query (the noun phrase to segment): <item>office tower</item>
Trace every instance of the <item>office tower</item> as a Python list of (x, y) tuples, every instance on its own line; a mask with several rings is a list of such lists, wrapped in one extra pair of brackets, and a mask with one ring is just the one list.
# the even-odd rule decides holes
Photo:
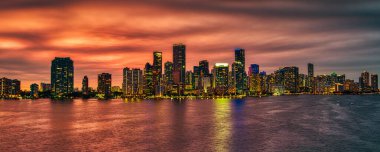
[(162, 52), (157, 52), (157, 51), (153, 53), (153, 80), (154, 86), (155, 88), (160, 87), (162, 78)]
[(192, 87), (193, 89), (197, 89), (199, 86), (200, 76), (201, 72), (199, 66), (194, 66), (193, 68), (193, 72), (192, 85), (193, 85)]
[(61, 58), (57, 57), (52, 61), (51, 70), (51, 77), (52, 93), (53, 97), (58, 97), (67, 96), (73, 93), (74, 89), (74, 69), (73, 62), (69, 57), (65, 58)]
[(245, 50), (241, 48), (236, 48), (235, 51), (235, 62), (240, 62), (243, 66), (244, 72), (245, 70)]
[(143, 81), (144, 83), (143, 71), (137, 68), (131, 69), (130, 69), (126, 67), (126, 68), (123, 69), (123, 87), (122, 85), (123, 95), (126, 96), (135, 96), (142, 95), (143, 91)]
[(165, 72), (164, 77), (166, 84), (173, 84), (173, 63), (168, 61), (166, 62), (165, 63)]
[(203, 60), (199, 62), (199, 69), (200, 73), (198, 74), (202, 77), (211, 75), (210, 74), (209, 67), (209, 62), (207, 60)]
[(30, 85), (30, 96), (33, 98), (38, 98), (38, 92), (39, 88), (38, 84), (34, 83)]
[(174, 44), (173, 47), (173, 77), (174, 83), (180, 86), (184, 84), (185, 82), (186, 64), (186, 46), (183, 44)]
[(308, 76), (310, 77), (314, 77), (314, 65), (312, 63), (308, 63)]
[(235, 61), (232, 65), (232, 84), (235, 88), (236, 89), (236, 93), (241, 94), (243, 92), (244, 88), (244, 82), (245, 84), (244, 78), (245, 74), (244, 76), (244, 67), (242, 63), (237, 61)]
[(185, 88), (188, 90), (193, 89), (193, 72), (189, 71), (187, 71), (185, 75), (185, 86), (186, 84)]
[(98, 92), (99, 94), (103, 94), (106, 97), (110, 97), (112, 92), (111, 93), (112, 79), (112, 75), (108, 73), (102, 73), (98, 75)]
[(297, 67), (284, 67), (286, 68), (282, 68), (276, 71), (275, 72), (275, 77), (276, 85), (281, 86), (283, 86), (286, 92), (293, 93), (298, 93), (299, 91), (298, 85), (299, 77), (298, 79), (299, 73), (299, 68)]
[(14, 80), (10, 80), (12, 81), (11, 88), (11, 93), (12, 95), (16, 95), (20, 94), (21, 88), (21, 82), (19, 80), (15, 79), (12, 79)]
[(372, 74), (371, 77), (371, 84), (372, 90), (377, 92), (379, 90), (378, 85), (378, 75), (376, 74)]
[(144, 70), (144, 94), (148, 96), (154, 95), (154, 91), (153, 76), (153, 67), (150, 63), (146, 63)]
[(313, 88), (314, 90), (314, 65), (312, 63), (308, 63), (307, 67), (308, 67), (307, 83), (308, 88), (309, 92), (310, 93), (314, 92)]
[(216, 63), (214, 67), (214, 84), (216, 91), (218, 95), (224, 95), (226, 92), (228, 88), (228, 82), (229, 76), (228, 78), (229, 72), (229, 67), (228, 63)]
[(370, 76), (369, 72), (365, 71), (361, 74), (361, 77), (359, 78), (359, 82), (361, 90), (364, 92), (368, 92), (373, 89), (370, 88)]
[(344, 83), (346, 79), (345, 74), (341, 75), (337, 75), (336, 82), (337, 83), (344, 84)]
[(2, 78), (1, 79), (0, 94), (1, 97), (6, 97), (10, 95), (11, 95), (12, 89), (12, 80), (4, 77)]
[(89, 81), (87, 76), (84, 76), (83, 80), (82, 81), (82, 94), (84, 95), (88, 95), (89, 93)]
[(40, 86), (40, 91), (42, 92), (51, 91), (51, 84), (47, 83), (41, 83)]
[(21, 83), (19, 80), (15, 79), (9, 79), (4, 77), (0, 79), (0, 97), (7, 97), (17, 95), (19, 95), (21, 91), (20, 87)]
[(259, 65), (257, 64), (251, 64), (249, 68), (249, 75), (255, 74), (259, 74)]

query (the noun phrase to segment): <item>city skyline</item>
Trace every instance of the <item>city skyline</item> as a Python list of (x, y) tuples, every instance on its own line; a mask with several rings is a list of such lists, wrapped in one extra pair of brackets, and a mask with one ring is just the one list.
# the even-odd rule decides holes
[(0, 2), (2, 20), (0, 24), (0, 76), (21, 80), (21, 86), (23, 90), (29, 90), (32, 83), (50, 82), (50, 62), (55, 57), (70, 57), (74, 62), (75, 68), (74, 79), (74, 88), (82, 88), (82, 79), (86, 74), (89, 79), (89, 86), (95, 88), (97, 84), (97, 75), (101, 73), (112, 73), (112, 84), (122, 87), (122, 69), (126, 67), (143, 69), (146, 61), (153, 61), (152, 51), (158, 50), (163, 53), (162, 63), (172, 60), (172, 43), (186, 43), (186, 69), (190, 70), (201, 60), (208, 60), (210, 65), (220, 62), (230, 63), (230, 69), (234, 60), (234, 48), (244, 48), (246, 52), (245, 72), (250, 64), (259, 64), (261, 70), (271, 74), (280, 67), (293, 66), (299, 67), (300, 73), (307, 73), (307, 63), (313, 63), (315, 67), (315, 75), (328, 74), (335, 72), (339, 74), (346, 74), (347, 78), (357, 81), (362, 72), (366, 70), (372, 73), (380, 73), (379, 49), (379, 25), (378, 2), (369, 0), (357, 1), (345, 1), (342, 8), (342, 3), (322, 1), (312, 2), (292, 1), (269, 1), (231, 2), (223, 1), (216, 3), (205, 2), (196, 0), (191, 2), (166, 0), (158, 2), (154, 1), (114, 1), (113, 3), (101, 1), (72, 1), (52, 2), (44, 0), (28, 1), (22, 0), (18, 1), (4, 1)]
[[(172, 61), (166, 61), (162, 60), (165, 55), (161, 52), (156, 50), (151, 52), (151, 57), (152, 55), (151, 61), (148, 60), (143, 67), (136, 67), (124, 66), (117, 74), (106, 72), (102, 72), (95, 75), (94, 79), (89, 79), (94, 76), (84, 74), (82, 78), (74, 78), (74, 85), (72, 90), (76, 89), (74, 88), (82, 90), (83, 86), (83, 77), (86, 77), (88, 86), (96, 90), (99, 84), (98, 80), (99, 75), (106, 73), (106, 74), (110, 74), (114, 77), (121, 77), (121, 83), (114, 83), (120, 81), (113, 78), (112, 79), (113, 86), (123, 87), (123, 75), (125, 68), (135, 69), (139, 69), (143, 71), (146, 67), (149, 62), (153, 73), (154, 69), (154, 63), (156, 62), (155, 57), (158, 52), (160, 54), (161, 64), (161, 77), (165, 76), (164, 68), (165, 70), (164, 64), (167, 62), (174, 62)], [(324, 73), (322, 74), (314, 69), (314, 63), (307, 63), (300, 67), (296, 66), (288, 65), (281, 66), (271, 72), (269, 72), (262, 68), (262, 66), (256, 63), (255, 64), (251, 63), (246, 63), (244, 70), (246, 74), (249, 74), (251, 66), (256, 66), (254, 67), (255, 71), (258, 70), (258, 74), (262, 72), (269, 73), (275, 73), (283, 68), (292, 67), (297, 67), (300, 74), (304, 74), (309, 75), (309, 65), (312, 64), (312, 73), (314, 76), (321, 75), (328, 75), (336, 73), (335, 71), (328, 73)], [(231, 63), (222, 61), (220, 62), (210, 63), (208, 59), (203, 59), (198, 61), (198, 64), (201, 64), (201, 62), (209, 62), (209, 73), (214, 66), (218, 66), (218, 64), (227, 64), (228, 70), (232, 72), (234, 68), (233, 66), (236, 61), (232, 61)], [(24, 86), (24, 80), (17, 79), (17, 75), (11, 78), (13, 79), (22, 81), (21, 86), (21, 90), (30, 90), (32, 84), (40, 84), (53, 82), (51, 78), (49, 81), (39, 81), (31, 82), (28, 86)], [(357, 72), (359, 76), (353, 78), (347, 77), (347, 73), (338, 73), (345, 75), (347, 79), (353, 80), (356, 82), (360, 82), (360, 79), (363, 75), (363, 73), (368, 73), (369, 78), (373, 74), (378, 74), (371, 71), (364, 70), (362, 71), (357, 71)], [(236, 50), (242, 50), (245, 52), (245, 48), (236, 48), (230, 51), (235, 54), (231, 57), (235, 60), (238, 60), (236, 56)], [(57, 58), (62, 59), (70, 59), (73, 63), (75, 69), (75, 61), (70, 57), (54, 57), (56, 58), (49, 62), (54, 62)], [(190, 65), (186, 65), (186, 61), (185, 63), (186, 67), (185, 72), (189, 71), (194, 72), (194, 67), (199, 67), (197, 64), (193, 66), (192, 65), (190, 69), (186, 68)], [(185, 45), (186, 48), (188, 46), (182, 43), (178, 43), (171, 46), (181, 45)], [(75, 84), (76, 81), (80, 81), (80, 84)], [(185, 56), (187, 55), (187, 51), (185, 51)], [(245, 57), (241, 58), (246, 60)], [(370, 81), (369, 79), (365, 81)], [(173, 48), (172, 52), (175, 49)], [(52, 64), (50, 68), (52, 68)], [(261, 68), (256, 67), (257, 66)]]

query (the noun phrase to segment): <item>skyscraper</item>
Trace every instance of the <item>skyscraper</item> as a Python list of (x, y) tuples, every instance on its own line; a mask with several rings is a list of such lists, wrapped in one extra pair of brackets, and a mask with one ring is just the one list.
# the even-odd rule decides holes
[(244, 78), (245, 74), (244, 76), (244, 68), (242, 63), (237, 61), (235, 61), (232, 66), (232, 75), (233, 79), (231, 80), (234, 82), (232, 82), (235, 88), (236, 88), (236, 92), (240, 94), (241, 94), (244, 89), (244, 82), (245, 84)]
[(207, 60), (203, 60), (199, 62), (199, 68), (200, 74), (198, 74), (202, 77), (211, 75), (210, 74), (209, 67), (209, 62)]
[(0, 81), (0, 96), (2, 97), (6, 97), (10, 95), (11, 95), (12, 89), (11, 90), (12, 86), (12, 80), (4, 77), (0, 79), (1, 83)]
[(30, 85), (30, 95), (34, 98), (38, 98), (38, 92), (39, 88), (38, 84), (34, 83)]
[(229, 67), (228, 63), (216, 63), (214, 67), (214, 84), (215, 88), (218, 95), (222, 95), (226, 93), (227, 90), (229, 85), (228, 83)]
[(284, 67), (286, 68), (282, 68), (276, 71), (275, 72), (275, 77), (276, 85), (279, 85), (284, 87), (285, 91), (289, 92), (290, 93), (298, 93), (299, 91), (299, 86), (298, 84), (299, 80), (298, 75), (299, 77), (299, 68), (297, 67)]
[(201, 72), (199, 66), (194, 66), (193, 68), (193, 72), (192, 85), (193, 89), (197, 89), (199, 85), (200, 77)]
[(74, 69), (73, 62), (69, 57), (63, 58), (56, 57), (52, 62), (51, 69), (51, 77), (52, 93), (53, 97), (58, 97), (67, 96), (73, 93), (74, 87)]
[(244, 71), (245, 71), (245, 66), (246, 68), (245, 63), (245, 49), (240, 48), (236, 48), (235, 51), (235, 61), (238, 62), (242, 63)]
[(365, 71), (361, 74), (361, 77), (359, 78), (359, 82), (361, 90), (365, 92), (368, 92), (373, 89), (370, 88), (370, 76), (369, 72)]
[(314, 92), (313, 88), (314, 90), (314, 65), (312, 63), (308, 63), (308, 72), (307, 81), (306, 81), (308, 89), (309, 89), (308, 91), (312, 93), (313, 92)]
[(173, 47), (173, 78), (174, 84), (176, 84), (178, 88), (178, 94), (182, 95), (184, 90), (185, 85), (186, 65), (186, 46), (183, 44), (174, 44)]
[(164, 73), (165, 77), (165, 80), (166, 84), (173, 84), (173, 63), (168, 61), (166, 62), (165, 63), (165, 75)]
[(84, 95), (88, 95), (89, 93), (89, 83), (87, 75), (86, 77), (85, 75), (82, 81), (82, 94)]
[(378, 75), (376, 74), (372, 74), (371, 77), (371, 86), (373, 91), (378, 91), (379, 87), (378, 89)]
[(259, 65), (257, 64), (251, 64), (249, 68), (249, 75), (255, 74), (259, 74)]
[(12, 95), (16, 95), (20, 94), (21, 88), (21, 82), (19, 81), (20, 80), (15, 79), (11, 80), (12, 82), (11, 89), (11, 93)]
[(314, 65), (312, 63), (308, 63), (308, 76), (310, 77), (314, 77)]
[(133, 96), (142, 95), (143, 91), (143, 74), (142, 70), (136, 68), (132, 69), (130, 69), (126, 67), (126, 68), (123, 69), (123, 83), (122, 88), (124, 97), (125, 96)]
[(160, 86), (161, 85), (162, 73), (162, 52), (157, 52), (157, 51), (153, 53), (153, 78), (154, 88), (156, 88)]
[(144, 94), (148, 96), (150, 96), (154, 94), (154, 90), (153, 77), (153, 67), (150, 63), (146, 63), (144, 70)]
[(112, 79), (112, 75), (108, 73), (102, 73), (98, 75), (98, 87), (97, 89), (99, 94), (104, 94), (105, 97), (110, 97), (112, 92), (111, 93)]
[(186, 46), (183, 44), (174, 44), (173, 47), (173, 75), (174, 83), (179, 84), (184, 84), (185, 80), (186, 66)]

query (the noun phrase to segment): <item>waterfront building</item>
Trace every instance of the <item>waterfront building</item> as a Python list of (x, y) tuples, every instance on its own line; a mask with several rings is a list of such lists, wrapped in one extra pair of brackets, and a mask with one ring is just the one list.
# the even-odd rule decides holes
[(30, 85), (30, 96), (33, 98), (38, 98), (38, 93), (39, 95), (38, 89), (39, 91), (39, 85), (35, 83), (34, 83)]
[(217, 96), (218, 95), (224, 95), (226, 92), (229, 86), (228, 79), (230, 78), (228, 77), (229, 71), (229, 67), (228, 63), (216, 63), (214, 67), (214, 84)]
[(84, 76), (82, 82), (82, 94), (84, 95), (88, 95), (89, 93), (89, 81), (87, 76)]
[(52, 93), (53, 97), (65, 97), (69, 96), (73, 93), (74, 89), (74, 69), (73, 62), (69, 57), (63, 58), (56, 57), (52, 62), (51, 69), (51, 77)]
[(185, 83), (186, 67), (186, 46), (183, 44), (174, 44), (173, 47), (173, 80), (176, 85), (177, 85), (179, 92), (178, 92), (180, 95), (183, 94), (184, 87)]
[(143, 73), (144, 80), (143, 78), (144, 86), (144, 90), (143, 88), (144, 95), (149, 96), (150, 96), (154, 95), (155, 91), (154, 93), (153, 75), (153, 67), (150, 63), (146, 63), (144, 70), (144, 75)]
[[(143, 71), (137, 68), (135, 68), (131, 69), (127, 67), (123, 69), (123, 80), (122, 89), (123, 95), (127, 97), (130, 96), (136, 96), (141, 95), (143, 94), (144, 82)], [(153, 80), (153, 75), (152, 78)]]
[(199, 72), (200, 77), (209, 76), (210, 74), (209, 66), (209, 62), (206, 60), (201, 60), (199, 63), (199, 68), (200, 74)]
[(156, 90), (156, 88), (159, 89), (159, 90), (156, 91), (160, 92), (161, 83), (162, 79), (162, 52), (155, 51), (154, 53), (153, 51), (153, 72), (152, 70), (153, 76), (153, 85), (155, 89)]
[(371, 87), (373, 91), (378, 92), (379, 91), (378, 84), (378, 75), (376, 74), (372, 74), (371, 77)]
[(103, 97), (110, 97), (112, 92), (111, 88), (112, 84), (112, 75), (108, 73), (102, 73), (98, 75), (98, 86), (97, 88), (98, 94), (103, 95), (105, 96)]
[(259, 69), (260, 71), (259, 66), (258, 64), (251, 64), (249, 68), (249, 70), (248, 74), (250, 75), (255, 74), (259, 74)]

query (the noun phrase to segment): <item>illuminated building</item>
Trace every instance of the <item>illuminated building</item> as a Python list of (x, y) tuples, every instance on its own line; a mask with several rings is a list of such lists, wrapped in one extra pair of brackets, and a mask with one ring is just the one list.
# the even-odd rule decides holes
[(52, 61), (51, 70), (51, 77), (52, 93), (53, 97), (61, 97), (68, 96), (73, 93), (74, 89), (74, 69), (73, 62), (69, 57), (65, 58), (61, 58), (57, 57)]
[(47, 83), (40, 83), (40, 91), (42, 92), (51, 91), (51, 84)]
[(212, 92), (208, 90), (211, 90), (212, 86), (212, 84), (211, 77), (205, 76), (203, 78), (202, 76), (200, 83), (201, 81), (201, 91), (200, 89), (201, 93), (205, 93), (207, 94), (208, 92)]
[(99, 94), (101, 94), (105, 96), (106, 97), (110, 97), (112, 92), (111, 93), (112, 79), (112, 75), (108, 73), (102, 73), (98, 75), (98, 87), (97, 89)]
[(173, 80), (176, 85), (178, 85), (179, 94), (182, 94), (183, 92), (185, 82), (186, 66), (186, 46), (183, 44), (174, 44), (173, 47)]
[(144, 70), (144, 76), (143, 74), (144, 80), (143, 78), (144, 86), (144, 90), (143, 88), (144, 95), (149, 96), (150, 96), (154, 95), (155, 91), (154, 93), (153, 75), (153, 67), (150, 63), (146, 63)]
[(370, 76), (369, 72), (365, 71), (361, 74), (361, 78), (360, 76), (359, 81), (360, 87), (362, 92), (370, 92), (372, 90), (370, 86)]
[[(137, 68), (131, 69), (127, 67), (123, 69), (123, 78), (122, 91), (124, 96), (133, 96), (142, 95), (143, 93), (144, 79), (143, 75), (143, 71)], [(152, 77), (153, 79), (153, 76)]]
[(20, 89), (21, 82), (19, 80), (15, 79), (9, 79), (4, 77), (0, 79), (1, 83), (0, 81), (0, 98), (3, 97), (9, 97), (17, 95), (19, 95), (21, 90)]
[(251, 64), (249, 68), (249, 75), (255, 74), (259, 74), (259, 65), (257, 64)]
[(199, 87), (200, 78), (201, 72), (199, 66), (194, 66), (193, 69), (193, 73), (192, 84), (192, 88), (194, 89), (198, 89)]
[(253, 73), (249, 75), (249, 94), (252, 95), (257, 95), (261, 94), (262, 90), (261, 89), (261, 78), (259, 74), (253, 74)]
[(187, 71), (185, 77), (185, 88), (186, 90), (190, 90), (193, 89), (193, 72), (189, 71)]
[(244, 87), (244, 82), (245, 84), (244, 77), (245, 77), (244, 70), (244, 66), (241, 62), (237, 61), (235, 61), (232, 65), (232, 83), (233, 85), (236, 89), (236, 93), (241, 94), (243, 93)]
[(376, 74), (372, 74), (371, 77), (371, 84), (372, 90), (376, 92), (379, 91), (378, 84), (378, 75)]
[(235, 51), (235, 62), (240, 62), (243, 66), (243, 70), (245, 70), (245, 49), (240, 48), (236, 48)]
[(284, 86), (285, 92), (290, 93), (297, 93), (299, 92), (298, 83), (299, 70), (298, 67), (286, 67), (275, 71), (276, 75), (276, 82), (278, 86)]
[(4, 77), (2, 78), (1, 79), (0, 95), (2, 97), (6, 97), (10, 95), (11, 95), (12, 89), (11, 90), (12, 86), (12, 80)]
[(39, 88), (38, 84), (34, 83), (30, 85), (30, 96), (34, 98), (38, 98), (38, 92)]
[(11, 88), (11, 94), (14, 95), (19, 95), (21, 90), (21, 82), (19, 80), (15, 79), (12, 79), (14, 80), (10, 80), (12, 81)]
[(214, 67), (214, 80), (216, 92), (219, 95), (224, 95), (226, 92), (228, 88), (228, 81), (229, 67), (228, 63), (216, 63)]
[(307, 67), (308, 66), (307, 85), (309, 88), (309, 92), (315, 92), (313, 91), (314, 85), (314, 65), (312, 63), (308, 63)]
[(209, 62), (207, 60), (203, 60), (199, 62), (199, 67), (200, 75), (201, 77), (208, 76), (210, 75), (209, 66)]
[(153, 51), (153, 72), (152, 70), (153, 74), (153, 84), (155, 88), (159, 88), (161, 86), (162, 76), (162, 52), (155, 51), (154, 53)]
[(298, 81), (298, 87), (300, 92), (308, 92), (309, 90), (309, 88), (307, 86), (307, 80), (308, 76), (304, 74), (299, 74)]
[(89, 93), (89, 81), (87, 76), (84, 76), (83, 80), (82, 81), (82, 94), (84, 95), (88, 95)]
[(165, 70), (164, 79), (167, 85), (169, 84), (173, 84), (173, 63), (168, 61), (169, 62), (165, 62)]

